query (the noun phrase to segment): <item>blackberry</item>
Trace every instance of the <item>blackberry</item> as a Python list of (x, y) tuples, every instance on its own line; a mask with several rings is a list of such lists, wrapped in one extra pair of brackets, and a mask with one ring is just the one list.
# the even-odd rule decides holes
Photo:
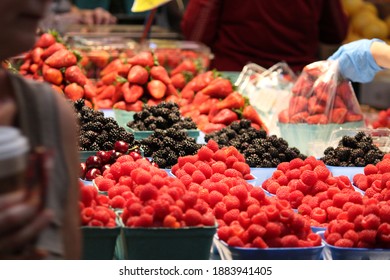
[(361, 149), (354, 149), (353, 151), (352, 149), (351, 156), (351, 161), (356, 160), (358, 158), (363, 158), (365, 154), (363, 150)]
[(141, 147), (144, 152), (144, 156), (147, 157), (151, 157), (153, 153), (153, 151), (149, 146), (145, 145), (141, 145)]
[(286, 160), (286, 155), (283, 153), (279, 153), (278, 157), (280, 161), (281, 162), (285, 162)]
[(332, 166), (340, 166), (340, 161), (338, 159), (334, 158), (330, 158), (330, 159), (324, 162), (326, 164)]
[(365, 142), (359, 142), (358, 144), (358, 148), (362, 150), (365, 154), (366, 153), (371, 150), (372, 144)]
[(354, 161), (354, 166), (360, 167), (364, 167), (366, 164), (365, 160), (363, 160), (365, 159), (361, 157), (357, 157)]
[(227, 129), (226, 130), (226, 136), (230, 139), (232, 139), (236, 137), (237, 135), (237, 134), (233, 129), (229, 128)]
[(84, 137), (88, 138), (89, 140), (93, 142), (98, 135), (99, 134), (91, 130), (90, 130), (84, 133)]
[(107, 133), (103, 133), (99, 135), (98, 135), (95, 140), (96, 144), (97, 143), (101, 148), (102, 146), (108, 139), (108, 137)]
[(177, 142), (173, 139), (167, 136), (165, 138), (164, 136), (163, 143), (164, 143), (166, 147), (168, 147), (172, 149), (176, 149), (175, 148), (177, 144)]
[(112, 150), (114, 147), (114, 143), (110, 141), (105, 142), (102, 146), (102, 150), (109, 151), (107, 150)]
[(231, 123), (230, 126), (235, 132), (238, 132), (241, 128), (240, 123), (239, 121), (235, 121)]
[(279, 166), (277, 165), (280, 164), (281, 162), (281, 160), (277, 158), (274, 158), (271, 160), (272, 166), (273, 167)]
[(250, 145), (248, 142), (244, 142), (242, 143), (241, 144), (239, 150), (242, 151), (246, 150)]
[(265, 153), (264, 154), (263, 153), (261, 157), (264, 161), (265, 160), (271, 161), (272, 159), (272, 157), (270, 153)]
[(84, 99), (79, 99), (74, 102), (74, 108), (77, 110), (75, 111), (80, 111), (85, 105)]
[(268, 149), (268, 153), (270, 154), (272, 158), (278, 158), (279, 154), (278, 150), (276, 148), (272, 147)]
[(143, 120), (143, 122), (147, 128), (150, 124), (152, 124), (156, 122), (156, 118), (154, 116), (151, 116), (147, 117), (147, 118)]
[(293, 159), (297, 157), (297, 153), (290, 147), (288, 148), (286, 148), (285, 152), (284, 150), (287, 160), (287, 161), (291, 161)]
[(360, 142), (366, 135), (363, 131), (359, 131), (354, 137), (356, 141)]
[(339, 146), (342, 146), (351, 148), (355, 148), (357, 147), (357, 143), (356, 139), (350, 136), (343, 136), (339, 143)]
[(351, 154), (351, 149), (344, 147), (339, 147), (335, 150), (336, 156), (340, 161), (348, 161)]
[(327, 147), (324, 151), (324, 155), (328, 155), (329, 153), (333, 153), (334, 155), (335, 149), (332, 147)]
[(93, 142), (90, 146), (90, 150), (93, 151), (99, 151), (100, 149), (99, 143), (98, 145), (96, 142)]
[(180, 121), (180, 116), (178, 116), (178, 115), (174, 113), (170, 113), (167, 117), (167, 120), (172, 124), (176, 123)]
[(251, 121), (247, 119), (241, 119), (240, 122), (240, 127), (246, 129), (250, 128), (251, 126)]
[(80, 147), (85, 148), (89, 148), (89, 147), (91, 144), (92, 143), (90, 139), (82, 136), (82, 137), (79, 138), (79, 143)]
[(111, 122), (106, 123), (103, 127), (103, 128), (105, 131), (109, 131), (115, 128), (117, 128), (117, 124), (116, 126), (115, 123)]
[(166, 166), (167, 164), (166, 165), (166, 160), (164, 158), (156, 157), (154, 155), (153, 160), (159, 167), (160, 168), (162, 168)]
[(271, 168), (269, 167), (274, 167), (272, 162), (268, 160), (263, 160), (261, 164), (262, 167)]
[(153, 131), (158, 128), (158, 125), (156, 123), (152, 123), (147, 126), (147, 130), (152, 131)]
[(261, 161), (260, 157), (256, 154), (252, 154), (248, 156), (247, 155), (246, 160), (247, 164), (251, 167), (257, 167), (261, 166)]

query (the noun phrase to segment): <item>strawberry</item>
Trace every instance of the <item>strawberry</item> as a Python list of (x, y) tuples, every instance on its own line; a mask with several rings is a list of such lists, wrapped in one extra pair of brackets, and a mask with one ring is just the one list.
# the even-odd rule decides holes
[(96, 95), (96, 88), (92, 83), (88, 83), (84, 85), (84, 92), (85, 98), (90, 99), (94, 98)]
[(79, 85), (75, 83), (71, 83), (65, 87), (64, 92), (67, 97), (72, 100), (75, 101), (84, 97), (84, 89)]
[(211, 120), (211, 122), (217, 124), (221, 124), (228, 125), (234, 121), (238, 120), (238, 117), (236, 113), (229, 109), (221, 109)]
[(114, 102), (113, 107), (114, 109), (125, 110), (126, 110), (126, 102), (124, 101), (119, 101), (115, 103)]
[(57, 86), (58, 85), (51, 84), (51, 87), (57, 92), (61, 94), (64, 94), (63, 89), (62, 91), (61, 87)]
[(219, 77), (214, 80), (208, 85), (200, 91), (203, 94), (207, 95), (211, 97), (221, 98), (225, 98), (226, 97), (233, 92), (233, 87), (231, 81), (227, 79), (220, 77)]
[(57, 42), (56, 41), (55, 37), (51, 34), (49, 33), (45, 33), (41, 35), (35, 44), (35, 47), (42, 48), (47, 48)]
[(118, 77), (118, 73), (114, 71), (115, 72), (110, 72), (107, 74), (101, 77), (100, 81), (105, 85), (112, 85), (116, 82)]
[(278, 119), (280, 123), (289, 123), (289, 116), (288, 109), (284, 109), (286, 110), (282, 110), (278, 115)]
[(219, 100), (215, 98), (211, 98), (206, 100), (201, 104), (199, 105), (198, 109), (201, 115), (202, 114), (209, 114), (209, 113), (211, 109), (212, 108), (217, 106), (215, 106), (218, 102), (219, 104)]
[(57, 43), (55, 43), (43, 51), (41, 58), (44, 60), (59, 50), (64, 49), (66, 49), (64, 45), (56, 42)]
[(76, 83), (82, 86), (85, 86), (87, 82), (87, 78), (80, 68), (76, 65), (68, 67), (65, 71), (65, 79), (70, 83)]
[(322, 114), (313, 114), (315, 115), (311, 115), (306, 118), (306, 122), (309, 124), (326, 124), (328, 123), (328, 119), (326, 115)]
[(64, 67), (69, 67), (77, 64), (77, 60), (76, 56), (73, 53), (68, 50), (64, 49), (60, 49), (54, 53), (45, 60), (45, 63), (54, 68), (58, 69)]
[(215, 105), (217, 109), (222, 109), (226, 108), (231, 109), (238, 109), (244, 107), (245, 103), (245, 100), (243, 96), (239, 93), (235, 91), (230, 94), (224, 99)]
[(93, 50), (88, 53), (88, 57), (90, 58), (91, 62), (99, 68), (102, 68), (106, 66), (109, 62), (111, 55), (105, 50)]
[(31, 53), (31, 57), (33, 62), (37, 64), (39, 64), (42, 60), (41, 56), (42, 56), (43, 53), (43, 49), (38, 47), (36, 48), (34, 48)]
[(289, 102), (289, 109), (288, 107), (290, 117), (296, 114), (307, 110), (308, 102), (308, 101), (305, 97), (301, 96), (292, 96)]
[(348, 112), (345, 117), (345, 121), (348, 122), (355, 122), (363, 120), (363, 115), (361, 114), (356, 114)]
[(63, 76), (60, 70), (53, 68), (49, 68), (44, 71), (43, 72), (43, 76), (45, 80), (46, 81), (55, 85), (61, 85), (61, 84), (63, 80)]
[(140, 98), (143, 94), (144, 90), (143, 87), (140, 86), (135, 84), (130, 86), (128, 82), (127, 82), (122, 85), (123, 96), (126, 102), (129, 103), (133, 103), (140, 99)]
[(96, 96), (96, 100), (106, 99), (110, 99), (112, 98), (114, 94), (116, 89), (114, 85), (109, 85), (105, 87), (103, 91)]
[(128, 76), (127, 75), (127, 80), (131, 83), (140, 84), (138, 85), (143, 85), (148, 82), (149, 76), (148, 71), (142, 66), (138, 65), (134, 65), (130, 70)]
[(129, 57), (128, 63), (132, 64), (133, 65), (139, 65), (144, 67), (148, 66), (151, 67), (154, 65), (154, 61), (152, 53), (147, 51), (143, 51), (145, 52), (141, 52), (134, 56), (130, 58)]
[(167, 88), (165, 84), (162, 81), (158, 80), (150, 80), (152, 81), (148, 82), (147, 87), (149, 93), (152, 97), (156, 99), (160, 99), (164, 97), (166, 93)]
[(150, 74), (153, 79), (159, 80), (163, 82), (163, 83), (167, 85), (171, 84), (171, 80), (166, 69), (164, 67), (160, 66), (153, 66), (150, 71)]
[[(192, 80), (188, 82), (182, 90), (181, 93), (182, 97), (185, 98), (184, 96), (185, 96), (187, 91), (192, 91), (192, 97), (194, 92), (197, 92), (197, 96), (200, 92), (199, 91), (203, 89), (208, 85), (214, 80), (214, 75), (212, 71), (207, 71), (207, 72), (199, 74), (200, 75), (195, 76)], [(204, 96), (206, 95), (202, 94), (200, 95)]]
[(261, 119), (258, 113), (254, 107), (250, 105), (247, 105), (244, 109), (241, 117), (249, 120), (253, 123), (258, 124), (263, 130), (268, 131), (267, 127), (266, 126)]
[(126, 110), (129, 111), (139, 112), (142, 111), (143, 107), (143, 102), (140, 100), (137, 101), (133, 103), (129, 104), (126, 105)]
[(335, 123), (340, 124), (345, 122), (345, 118), (347, 113), (347, 109), (345, 108), (336, 108), (331, 111), (330, 120), (331, 123)]
[(100, 76), (104, 76), (109, 73), (114, 72), (118, 72), (120, 68), (123, 64), (120, 59), (114, 59), (114, 60), (107, 64), (100, 72)]
[(189, 72), (195, 75), (197, 72), (197, 68), (193, 60), (189, 59), (185, 59), (170, 72), (170, 75), (173, 76), (177, 74), (177, 73), (188, 72)]
[(306, 122), (307, 117), (309, 116), (308, 112), (304, 111), (305, 112), (300, 112), (295, 114), (291, 116), (289, 120), (291, 124), (292, 123), (302, 123)]
[(213, 132), (218, 131), (226, 127), (226, 125), (222, 123), (208, 123), (204, 125), (202, 131), (205, 133), (209, 133)]
[[(180, 97), (179, 96), (179, 94), (177, 90), (173, 85), (172, 83), (171, 83), (167, 85), (167, 94), (165, 95), (170, 96)], [(175, 101), (174, 103), (176, 103)]]
[(177, 73), (171, 77), (171, 81), (173, 85), (175, 88), (180, 90), (184, 88), (186, 84), (186, 80), (185, 77), (183, 73)]

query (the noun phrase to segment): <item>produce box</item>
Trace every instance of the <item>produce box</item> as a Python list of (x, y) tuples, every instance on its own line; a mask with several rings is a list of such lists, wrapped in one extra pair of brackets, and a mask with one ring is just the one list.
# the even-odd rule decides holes
[[(155, 132), (153, 131), (138, 131), (128, 127), (126, 127), (126, 130), (134, 134), (135, 141), (136, 140), (140, 140), (146, 138)], [(187, 132), (188, 136), (194, 138), (196, 141), (201, 132), (198, 130), (184, 130)]]
[(276, 166), (275, 168), (271, 167), (272, 168), (251, 168), (251, 174), (253, 174), (257, 179), (256, 184), (259, 186), (261, 186), (264, 181), (269, 178), (272, 177), (273, 172), (277, 170)]
[(246, 248), (234, 247), (228, 246), (225, 242), (221, 240), (216, 236), (214, 238), (214, 243), (217, 248), (222, 260), (320, 260), (322, 257), (322, 252), (325, 246), (324, 244), (320, 246), (315, 247), (299, 248), (269, 248), (265, 249), (253, 248)]
[(79, 157), (80, 163), (82, 163), (86, 161), (86, 160), (89, 156), (93, 156), (95, 155), (97, 151), (79, 151)]
[(348, 177), (352, 183), (353, 180), (353, 177), (357, 174), (364, 174), (364, 167), (348, 167), (334, 166), (326, 165), (327, 168), (331, 171), (333, 176), (339, 176), (343, 175)]
[(118, 124), (118, 125), (127, 129), (128, 128), (127, 123), (131, 121), (133, 121), (133, 117), (135, 113), (134, 111), (129, 111), (117, 109), (113, 109), (114, 113), (114, 117)]
[(173, 229), (171, 228), (123, 228), (122, 242), (123, 242), (125, 249), (124, 255), (126, 259), (149, 260), (188, 260), (192, 259), (197, 260), (205, 260), (209, 259), (211, 245), (212, 247), (213, 236), (216, 232), (216, 226), (212, 227), (189, 227)]
[(82, 258), (86, 260), (109, 260), (114, 258), (114, 253), (117, 241), (120, 231), (121, 227), (110, 228), (90, 227), (84, 226), (86, 227), (81, 227), (83, 239), (83, 245)]

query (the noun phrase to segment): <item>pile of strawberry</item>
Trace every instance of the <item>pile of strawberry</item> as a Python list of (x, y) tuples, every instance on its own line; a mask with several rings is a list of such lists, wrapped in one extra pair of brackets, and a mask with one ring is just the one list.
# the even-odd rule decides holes
[(390, 108), (386, 109), (388, 110), (381, 110), (378, 114), (378, 115), (377, 119), (373, 121), (372, 126), (374, 128), (390, 128)]
[(304, 67), (303, 71), (292, 88), (292, 96), (289, 102), (289, 107), (279, 113), (279, 122), (284, 123), (296, 123), (319, 124), (324, 124), (333, 123), (342, 124), (346, 122), (354, 122), (363, 120), (360, 108), (352, 87), (349, 81), (337, 81), (338, 74), (330, 61), (318, 61)]
[(25, 77), (41, 81), (45, 81), (51, 84), (54, 89), (60, 93), (65, 95), (68, 99), (75, 101), (82, 98), (90, 101), (96, 96), (96, 89), (91, 80), (87, 78), (83, 71), (78, 65), (79, 58), (76, 53), (69, 49), (63, 44), (61, 39), (56, 34), (48, 33), (44, 33), (39, 37), (32, 50), (31, 50), (25, 54), (23, 62), (18, 69), (19, 73)]
[(98, 193), (97, 189), (93, 186), (89, 185), (85, 185), (80, 181), (80, 199), (79, 203), (81, 219), (81, 226), (106, 227), (116, 227), (116, 215), (114, 211), (110, 208), (109, 201), (108, 197), (104, 195)]
[(103, 173), (103, 176), (95, 179), (96, 185), (100, 191), (107, 191), (111, 207), (124, 209), (121, 216), (124, 225), (128, 227), (165, 227), (176, 228), (190, 226), (215, 226), (215, 218), (207, 204), (198, 193), (189, 189), (178, 179), (174, 177), (169, 177), (166, 172), (154, 166), (147, 159), (142, 159), (134, 160), (129, 154), (118, 158), (116, 163)]
[(97, 108), (115, 108), (130, 111), (141, 111), (143, 103), (147, 101), (149, 105), (155, 105), (171, 96), (178, 97), (178, 93), (166, 69), (162, 66), (158, 65), (152, 53), (148, 51), (138, 53), (134, 56), (127, 59), (116, 59), (109, 63), (100, 73), (100, 78), (96, 85), (97, 87), (97, 94), (95, 101)]
[(365, 196), (374, 198), (380, 201), (390, 201), (390, 154), (385, 154), (382, 161), (378, 162), (376, 165), (370, 164), (364, 167), (364, 174), (356, 174), (353, 178), (353, 184), (357, 187), (365, 192)]
[(362, 204), (354, 204), (343, 211), (342, 218), (337, 219), (330, 222), (324, 234), (325, 239), (328, 244), (340, 247), (369, 248), (381, 248), (390, 249), (390, 201), (379, 201), (373, 198), (365, 198)]
[(252, 121), (252, 125), (257, 128), (267, 130), (258, 113), (241, 94), (235, 91), (231, 81), (226, 78), (220, 77), (218, 73), (211, 71), (207, 71), (196, 76), (184, 86), (180, 92), (181, 100), (179, 101), (182, 115), (191, 117), (197, 125), (198, 128), (206, 133), (208, 133), (219, 130), (242, 118), (248, 119)]

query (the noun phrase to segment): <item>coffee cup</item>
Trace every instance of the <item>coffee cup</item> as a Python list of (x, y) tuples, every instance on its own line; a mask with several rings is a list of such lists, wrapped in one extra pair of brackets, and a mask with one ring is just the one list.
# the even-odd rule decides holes
[(22, 135), (21, 131), (14, 127), (0, 126), (0, 193), (7, 193), (19, 190), (24, 187), (25, 174), (28, 163), (29, 143), (26, 137)]

